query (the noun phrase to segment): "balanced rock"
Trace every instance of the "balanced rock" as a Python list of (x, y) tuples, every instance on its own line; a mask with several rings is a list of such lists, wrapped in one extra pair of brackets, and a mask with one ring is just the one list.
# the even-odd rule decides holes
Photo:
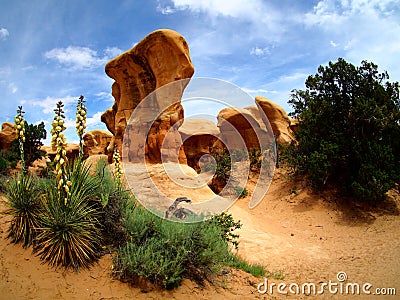
[(6, 151), (10, 149), (12, 143), (16, 137), (15, 128), (14, 129), (14, 124), (9, 122), (4, 122), (2, 125), (2, 127), (0, 133), (0, 150), (6, 150)]
[[(182, 79), (190, 79), (195, 71), (190, 58), (188, 44), (180, 34), (172, 30), (162, 29), (151, 33), (131, 49), (108, 62), (105, 68), (107, 75), (116, 81), (112, 84), (112, 94), (115, 100), (114, 105), (103, 114), (101, 119), (105, 124), (114, 137), (111, 143), (121, 151), (126, 127), (133, 112), (140, 102), (157, 89), (169, 83)], [(189, 80), (172, 90), (168, 96), (173, 104), (169, 106), (158, 115), (155, 122), (146, 116), (147, 110), (160, 109), (162, 98), (155, 93), (151, 102), (143, 110), (143, 116), (139, 115), (136, 123), (132, 126), (130, 133), (132, 137), (129, 142), (129, 156), (133, 160), (145, 155), (148, 162), (160, 162), (162, 157), (168, 160), (170, 156), (178, 156), (180, 162), (186, 162), (185, 154), (181, 148), (181, 139), (178, 129), (180, 123), (183, 118), (183, 108), (180, 102), (183, 91)], [(134, 139), (135, 135), (140, 134), (144, 131), (149, 131), (144, 145), (133, 143), (141, 143), (141, 139)], [(169, 138), (164, 142), (166, 134)]]
[(288, 145), (295, 140), (291, 126), (293, 126), (291, 120), (288, 116), (284, 109), (280, 106), (265, 98), (258, 95), (255, 99), (256, 102), (264, 112), (268, 119), (273, 131), (277, 138), (278, 143), (284, 145)]
[(90, 156), (95, 155), (108, 154), (107, 149), (113, 137), (113, 135), (109, 132), (105, 130), (93, 130), (88, 132), (83, 136), (84, 144), (84, 154)]
[(219, 134), (219, 130), (216, 124), (210, 120), (194, 118), (185, 119), (183, 123), (179, 129), (183, 142), (183, 146), (187, 160), (187, 164), (196, 170), (200, 169), (199, 164), (200, 159), (205, 155), (212, 153), (214, 143), (218, 140)]

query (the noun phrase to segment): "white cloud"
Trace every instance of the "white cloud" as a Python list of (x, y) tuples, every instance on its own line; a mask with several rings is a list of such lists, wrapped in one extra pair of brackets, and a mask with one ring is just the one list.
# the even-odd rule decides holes
[(312, 12), (306, 14), (304, 21), (307, 26), (321, 30), (324, 37), (331, 40), (330, 44), (343, 53), (339, 54), (351, 62), (358, 65), (360, 61), (366, 59), (378, 64), (379, 68), (383, 70), (388, 70), (390, 75), (394, 74), (395, 81), (400, 79), (400, 72), (397, 67), (400, 63), (400, 25), (399, 18), (400, 14), (398, 1), (390, 0), (321, 0), (314, 7)]
[(53, 112), (56, 107), (57, 102), (62, 101), (64, 105), (64, 110), (65, 112), (66, 108), (72, 104), (76, 104), (77, 102), (78, 97), (75, 97), (69, 96), (61, 98), (51, 97), (49, 97), (49, 96), (44, 99), (30, 101), (26, 101), (29, 103), (34, 106), (36, 106), (41, 107), (44, 114), (48, 114), (53, 113)]
[(265, 11), (265, 5), (262, 1), (258, 0), (222, 0), (218, 1), (210, 0), (173, 0), (174, 5), (176, 9), (183, 10), (188, 9), (195, 12), (205, 12), (213, 16), (219, 16), (239, 18), (245, 18), (254, 17), (258, 15), (260, 11)]
[(90, 69), (98, 67), (104, 65), (107, 61), (116, 56), (122, 53), (122, 50), (116, 47), (108, 47), (104, 50), (104, 54), (101, 58), (96, 51), (87, 47), (69, 46), (65, 48), (55, 48), (44, 53), (44, 57), (50, 60), (56, 61), (62, 65), (72, 70)]
[(250, 54), (252, 55), (261, 56), (265, 56), (271, 53), (268, 47), (262, 48), (255, 46), (257, 47), (255, 47), (250, 50)]
[(12, 94), (15, 94), (18, 90), (17, 86), (13, 83), (9, 83), (8, 86), (8, 87)]
[[(18, 90), (18, 88), (15, 83), (6, 81), (5, 80), (1, 80), (0, 83), (0, 85), (4, 86), (6, 91), (8, 91), (8, 93), (15, 94)], [(1, 71), (0, 73), (1, 75)]]
[(103, 123), (101, 121), (101, 115), (104, 113), (101, 111), (96, 113), (91, 117), (88, 117), (86, 121), (87, 126), (96, 126)]
[(108, 47), (104, 50), (105, 58), (110, 59), (119, 55), (123, 52), (122, 50), (117, 47)]
[(5, 40), (7, 39), (9, 35), (9, 31), (5, 28), (0, 28), (0, 40)]
[[(255, 36), (264, 39), (274, 40), (279, 39), (284, 30), (283, 28), (293, 16), (291, 15), (284, 15), (282, 10), (277, 9), (269, 2), (261, 0), (221, 0), (217, 1), (213, 0), (170, 0), (168, 5), (159, 5), (157, 10), (162, 13), (164, 12), (169, 14), (181, 11), (188, 11), (193, 13), (193, 17), (198, 17), (199, 14), (203, 14), (210, 18), (206, 22), (203, 17), (202, 19), (206, 24), (221, 32), (229, 37), (236, 36), (245, 36), (248, 38)], [(244, 25), (248, 30), (243, 31)], [(225, 24), (222, 20), (229, 22)], [(223, 37), (219, 36), (220, 40)]]
[(277, 93), (277, 91), (264, 89), (260, 88), (260, 89), (241, 88), (244, 91), (249, 94), (253, 94), (268, 93)]
[(164, 15), (174, 14), (172, 13), (176, 12), (176, 9), (175, 9), (168, 5), (164, 7), (160, 4), (158, 4), (157, 8), (155, 9), (159, 12)]
[(331, 46), (335, 48), (339, 46), (339, 44), (334, 42), (334, 41), (331, 40), (330, 43)]
[(94, 95), (97, 97), (101, 100), (109, 102), (114, 102), (114, 99), (111, 93), (109, 92), (100, 92)]
[(103, 59), (99, 58), (96, 51), (86, 47), (76, 47), (70, 46), (66, 48), (55, 48), (49, 51), (44, 54), (45, 58), (56, 61), (63, 65), (75, 70), (80, 69), (92, 68), (101, 65), (105, 62)]

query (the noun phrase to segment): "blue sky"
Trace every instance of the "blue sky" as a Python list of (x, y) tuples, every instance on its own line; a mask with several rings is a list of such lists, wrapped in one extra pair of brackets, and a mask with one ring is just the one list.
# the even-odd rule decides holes
[(49, 135), (52, 112), (58, 100), (63, 100), (66, 106), (68, 129), (66, 133), (69, 142), (76, 142), (77, 138), (74, 132), (74, 118), (77, 99), (82, 94), (87, 99), (88, 113), (88, 129), (106, 129), (100, 121), (100, 114), (112, 105), (111, 88), (112, 80), (103, 72), (106, 62), (120, 53), (129, 49), (152, 31), (162, 28), (173, 29), (182, 34), (188, 42), (193, 63), (195, 67), (195, 77), (210, 77), (226, 80), (241, 87), (252, 96), (262, 95), (277, 103), (289, 111), (288, 100), (292, 89), (303, 88), (306, 77), (311, 74), (315, 74), (318, 66), (341, 57), (357, 65), (364, 59), (377, 63), (381, 71), (388, 70), (392, 81), (400, 81), (400, 0), (314, 0), (310, 1), (278, 0), (143, 0), (139, 1), (99, 0), (50, 0), (12, 1), (0, 0), (0, 123), (13, 120), (18, 105), (23, 105), (28, 123), (46, 122)]

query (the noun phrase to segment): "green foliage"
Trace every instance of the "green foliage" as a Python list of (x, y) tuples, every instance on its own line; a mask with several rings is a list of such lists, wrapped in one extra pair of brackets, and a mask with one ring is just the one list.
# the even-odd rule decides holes
[(215, 175), (217, 179), (224, 181), (228, 181), (230, 176), (232, 165), (232, 164), (229, 152), (226, 150), (216, 150), (218, 151), (214, 151), (211, 155), (214, 157), (216, 165), (215, 166)]
[[(23, 143), (24, 157), (26, 167), (31, 166), (34, 161), (41, 158), (46, 155), (45, 151), (40, 150), (41, 146), (43, 146), (42, 140), (46, 138), (46, 133), (44, 121), (37, 125), (29, 124), (25, 120), (25, 142)], [(18, 139), (15, 139), (12, 144), (10, 152), (15, 153), (19, 153), (19, 143)]]
[(242, 225), (240, 221), (235, 221), (232, 215), (224, 212), (220, 214), (215, 216), (207, 222), (218, 224), (217, 225), (219, 226), (220, 230), (221, 237), (225, 239), (228, 243), (232, 244), (235, 248), (236, 249), (238, 249), (239, 242), (238, 241), (239, 235), (235, 233), (234, 234), (235, 230), (239, 229), (243, 226)]
[(16, 139), (17, 143), (17, 150), (15, 151), (10, 151), (0, 150), (0, 174), (6, 175), (11, 169), (15, 168), (19, 160), (19, 149), (18, 142)]
[(36, 184), (36, 180), (29, 176), (18, 176), (10, 179), (7, 183), (7, 190), (6, 195), (9, 201), (6, 213), (12, 216), (11, 224), (9, 228), (7, 237), (12, 239), (13, 244), (22, 242), (22, 247), (27, 247), (32, 244), (36, 232), (35, 231), (38, 226), (39, 214), (41, 209), (40, 202), (40, 192)]
[(233, 254), (231, 254), (226, 258), (225, 262), (225, 266), (226, 265), (233, 268), (240, 269), (256, 277), (262, 277), (266, 274), (267, 270), (261, 265), (257, 264), (251, 264), (243, 260), (237, 256)]
[(121, 184), (116, 182), (114, 177), (106, 161), (101, 159), (96, 165), (94, 177), (97, 178), (97, 187), (95, 196), (99, 199), (101, 204), (98, 208), (101, 213), (98, 218), (100, 223), (103, 225), (101, 227), (104, 244), (114, 247), (118, 247), (124, 245), (126, 242), (127, 236), (124, 221), (124, 213), (130, 212), (136, 205), (135, 197), (128, 191), (121, 189)]
[(315, 187), (322, 188), (329, 182), (334, 183), (341, 187), (342, 191), (363, 200), (372, 201), (378, 201), (385, 198), (385, 194), (396, 182), (400, 182), (400, 114), (399, 83), (390, 83), (388, 73), (379, 73), (376, 64), (363, 61), (358, 68), (342, 59), (334, 63), (330, 62), (327, 67), (319, 66), (317, 74), (308, 77), (306, 81), (306, 90), (293, 90), (290, 102), (294, 109), (293, 116), (300, 120), (299, 129), (296, 135), (298, 143), (285, 150), (284, 155), (289, 158), (289, 162), (297, 171), (308, 173)]
[(259, 148), (252, 148), (249, 150), (249, 154), (250, 166), (252, 169), (261, 169), (262, 157), (261, 149)]
[(100, 225), (97, 219), (99, 213), (89, 200), (96, 190), (97, 185), (95, 179), (89, 175), (89, 168), (76, 160), (73, 166), (69, 166), (68, 172), (72, 183), (70, 190), (71, 194), (67, 202), (60, 201), (58, 195), (58, 190), (53, 186), (49, 186), (46, 192), (46, 201), (43, 201), (43, 212), (40, 216), (40, 224), (37, 237), (34, 244), (34, 251), (43, 260), (47, 262), (54, 267), (74, 268), (76, 271), (80, 268), (87, 268), (98, 258), (98, 254), (101, 244)]
[(162, 219), (141, 207), (137, 207), (127, 215), (126, 227), (131, 239), (120, 251), (119, 255), (115, 257), (114, 262), (118, 266), (117, 271), (128, 277), (143, 277), (166, 288), (173, 288), (179, 285), (184, 276), (201, 282), (207, 275), (218, 270), (228, 254), (228, 245), (225, 239), (221, 234), (221, 229), (216, 222), (178, 223)]
[(236, 195), (240, 198), (244, 198), (248, 195), (248, 191), (246, 189), (239, 186), (237, 186), (234, 188)]

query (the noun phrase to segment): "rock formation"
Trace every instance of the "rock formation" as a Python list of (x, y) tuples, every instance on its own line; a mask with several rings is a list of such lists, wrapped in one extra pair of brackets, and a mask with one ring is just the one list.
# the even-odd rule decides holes
[(105, 130), (93, 130), (88, 132), (83, 136), (84, 144), (84, 154), (90, 156), (94, 155), (107, 154), (107, 149), (113, 137), (113, 135), (109, 132)]
[[(74, 144), (68, 143), (66, 149), (66, 155), (69, 161), (73, 161), (75, 158), (79, 156), (79, 146), (78, 144)], [(41, 150), (46, 152), (48, 157), (53, 162), (56, 155), (56, 151), (52, 149), (52, 146), (43, 146), (42, 145)]]
[(199, 161), (202, 156), (207, 154), (211, 154), (212, 149), (214, 144), (218, 139), (219, 135), (219, 130), (217, 126), (214, 122), (204, 119), (191, 118), (184, 120), (182, 125), (179, 129), (183, 142), (183, 146), (187, 160), (188, 165), (196, 170), (199, 170)]
[[(112, 86), (112, 94), (115, 100), (114, 104), (102, 116), (102, 120), (114, 137), (111, 143), (111, 147), (117, 146), (121, 152), (125, 129), (133, 111), (144, 98), (157, 89), (169, 83), (182, 79), (190, 79), (194, 72), (189, 53), (188, 45), (184, 38), (175, 31), (163, 29), (151, 33), (131, 49), (108, 62), (105, 68), (107, 75), (115, 80)], [(169, 154), (178, 152), (179, 162), (186, 162), (185, 154), (181, 148), (181, 139), (177, 130), (179, 126), (172, 127), (183, 119), (183, 109), (180, 103), (181, 96), (186, 85), (185, 84), (174, 91), (169, 97), (173, 97), (173, 104), (161, 113), (149, 130), (147, 137), (146, 145), (131, 145), (130, 150), (136, 149), (137, 153), (129, 153), (136, 158), (145, 154), (148, 162), (160, 162), (162, 156), (168, 160)], [(132, 136), (139, 134), (138, 130), (145, 130), (149, 120), (143, 120), (139, 120), (132, 128)], [(154, 100), (147, 109), (159, 109), (161, 99), (155, 95)], [(163, 142), (167, 132), (169, 137), (167, 143)], [(163, 146), (167, 152), (160, 153)], [(138, 141), (131, 139), (131, 144)]]
[(255, 99), (256, 103), (261, 107), (268, 119), (271, 125), (272, 129), (276, 136), (279, 144), (286, 145), (290, 144), (294, 139), (293, 130), (292, 132), (291, 126), (293, 126), (290, 119), (284, 109), (275, 103), (261, 96), (257, 96)]
[[(218, 125), (220, 132), (220, 138), (223, 143), (228, 146), (229, 149), (244, 149), (244, 145), (248, 149), (257, 148), (261, 148), (260, 142), (261, 136), (264, 136), (267, 130), (261, 120), (260, 116), (254, 107), (250, 107), (250, 109), (228, 107), (221, 110), (218, 115)], [(266, 141), (270, 143), (272, 141)]]
[(6, 151), (10, 149), (12, 143), (16, 137), (15, 131), (14, 124), (9, 122), (4, 122), (2, 125), (2, 127), (0, 133), (0, 150), (6, 150)]

